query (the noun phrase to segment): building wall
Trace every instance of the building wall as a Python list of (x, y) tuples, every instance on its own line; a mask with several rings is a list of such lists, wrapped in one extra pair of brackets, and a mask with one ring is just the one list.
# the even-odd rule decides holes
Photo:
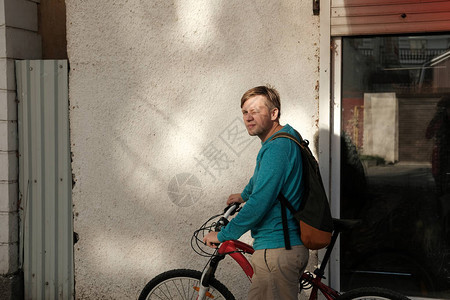
[[(398, 100), (395, 93), (364, 93), (364, 117), (363, 142), (364, 146), (362, 150), (365, 155), (377, 156), (382, 158), (389, 163), (398, 162)], [(379, 130), (374, 130), (376, 128)]]
[[(230, 1), (121, 1), (75, 0), (67, 2), (67, 48), (70, 65), (69, 93), (70, 97), (71, 140), (74, 181), (73, 197), (74, 207), (74, 229), (80, 238), (74, 249), (76, 298), (81, 299), (96, 299), (105, 298), (122, 299), (135, 298), (148, 280), (163, 271), (175, 268), (202, 269), (207, 260), (194, 254), (190, 246), (191, 233), (211, 216), (222, 211), (228, 194), (242, 191), (252, 173), (260, 141), (247, 135), (241, 120), (240, 97), (248, 89), (268, 82), (278, 89), (282, 98), (281, 121), (293, 125), (308, 139), (314, 139), (318, 115), (319, 16), (313, 16), (312, 1), (265, 1), (252, 2)], [(221, 265), (217, 277), (242, 300), (249, 282), (234, 262), (227, 258)]]
[(41, 41), (38, 33), (38, 23), (37, 8), (39, 1), (19, 0), (0, 0), (0, 171), (0, 295), (0, 299), (17, 299), (21, 293), (21, 280), (18, 274), (19, 268), (19, 221), (18, 217), (19, 201), (18, 192), (17, 117), (16, 88), (15, 82), (14, 59), (35, 59), (41, 57)]

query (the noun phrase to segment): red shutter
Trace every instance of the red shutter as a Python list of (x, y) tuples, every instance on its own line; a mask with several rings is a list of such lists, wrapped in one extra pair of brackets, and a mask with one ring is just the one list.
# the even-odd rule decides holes
[(450, 1), (426, 0), (331, 0), (331, 36), (338, 36), (384, 34), (435, 32), (450, 31)]

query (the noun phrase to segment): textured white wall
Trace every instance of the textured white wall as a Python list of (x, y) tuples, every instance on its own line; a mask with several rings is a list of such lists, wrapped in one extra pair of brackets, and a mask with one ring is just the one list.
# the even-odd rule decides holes
[[(78, 299), (134, 299), (148, 280), (164, 270), (183, 267), (201, 270), (206, 260), (193, 254), (189, 243), (192, 232), (210, 216), (222, 210), (227, 196), (233, 192), (240, 192), (251, 176), (260, 142), (247, 135), (241, 122), (239, 102), (242, 94), (253, 86), (269, 83), (278, 88), (282, 99), (282, 123), (289, 123), (301, 131), (306, 138), (313, 139), (318, 113), (318, 17), (312, 15), (312, 1), (213, 1), (207, 0), (149, 1), (131, 0), (125, 1), (67, 0), (67, 33), (70, 70), (71, 136), (75, 185), (73, 195), (75, 219), (74, 226), (81, 239), (75, 246), (76, 295)], [(239, 298), (243, 297), (248, 284), (243, 274), (231, 259), (225, 259), (217, 275)]]

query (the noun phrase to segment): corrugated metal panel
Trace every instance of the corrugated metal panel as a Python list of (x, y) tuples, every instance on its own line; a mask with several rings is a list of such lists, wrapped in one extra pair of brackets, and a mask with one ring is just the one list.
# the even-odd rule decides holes
[(73, 299), (73, 225), (71, 191), (72, 186), (69, 134), (68, 81), (68, 69), (66, 60), (28, 60), (16, 62), (17, 92), (19, 102), (18, 109), (19, 149), (19, 186), (21, 206), (21, 263), (24, 271), (25, 299)]
[(386, 34), (416, 33), (425, 32), (437, 32), (450, 30), (450, 1), (436, 0), (332, 0), (331, 5), (331, 36), (361, 35)]

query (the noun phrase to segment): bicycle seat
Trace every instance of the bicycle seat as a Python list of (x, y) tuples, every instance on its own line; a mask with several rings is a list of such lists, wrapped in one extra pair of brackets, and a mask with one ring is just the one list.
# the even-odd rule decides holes
[(362, 222), (360, 221), (362, 220), (346, 219), (339, 219), (333, 218), (333, 222), (334, 230), (335, 231), (339, 232), (348, 230), (353, 228)]

